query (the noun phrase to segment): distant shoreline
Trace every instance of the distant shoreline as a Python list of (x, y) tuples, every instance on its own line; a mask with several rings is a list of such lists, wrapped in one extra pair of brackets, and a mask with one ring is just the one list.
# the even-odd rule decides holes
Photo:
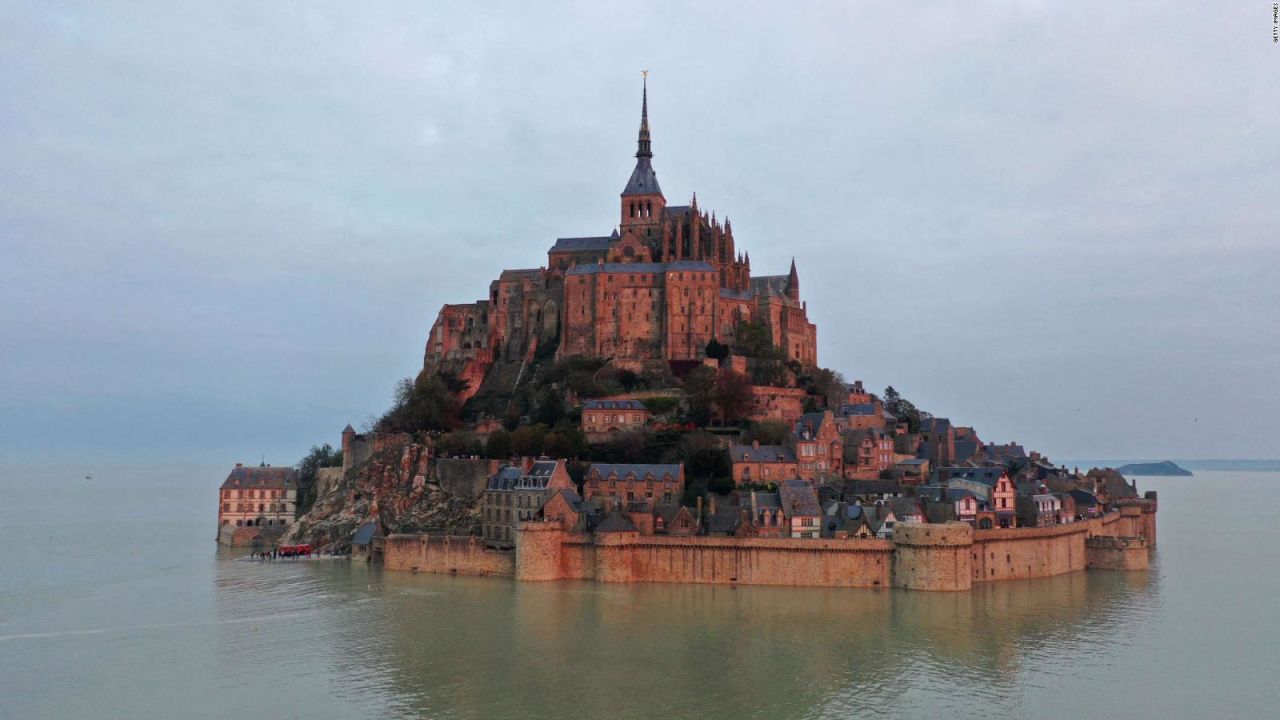
[[(1261, 460), (1251, 459), (1205, 459), (1193, 460), (1173, 459), (1174, 464), (1191, 471), (1240, 471), (1273, 472), (1280, 471), (1280, 459)], [(1161, 462), (1163, 458), (1152, 459), (1069, 460), (1062, 463), (1068, 467), (1119, 467), (1123, 465)]]

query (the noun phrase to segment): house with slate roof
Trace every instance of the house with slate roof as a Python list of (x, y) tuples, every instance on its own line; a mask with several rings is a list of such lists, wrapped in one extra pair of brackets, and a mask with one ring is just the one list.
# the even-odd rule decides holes
[(745, 504), (749, 511), (749, 521), (752, 535), (762, 537), (785, 537), (790, 536), (786, 517), (782, 509), (781, 495), (777, 492), (757, 491), (750, 491), (745, 498)]
[(829, 478), (840, 478), (843, 472), (844, 442), (831, 410), (822, 412), (806, 413), (796, 423), (793, 430), (795, 442), (794, 452), (798, 465), (798, 476), (803, 479), (813, 481)]
[(615, 437), (620, 433), (644, 429), (651, 415), (642, 401), (634, 399), (622, 399), (602, 398), (583, 401), (581, 412), (581, 428), (588, 442), (603, 442)]
[(679, 503), (683, 497), (685, 481), (683, 464), (593, 463), (588, 468), (584, 478), (584, 496), (586, 500), (598, 499), (608, 505), (643, 503), (650, 512), (656, 505), (663, 504), (667, 505)]
[(849, 480), (874, 480), (879, 478), (884, 471), (892, 467), (894, 463), (894, 441), (893, 436), (880, 427), (849, 430), (844, 436), (844, 463), (843, 476)]
[(295, 520), (298, 486), (297, 472), (291, 467), (274, 467), (264, 464), (257, 467), (248, 467), (238, 462), (219, 488), (218, 526), (285, 528)]
[(736, 484), (753, 483), (775, 483), (785, 479), (795, 478), (800, 475), (799, 466), (795, 453), (789, 447), (778, 445), (760, 445), (757, 440), (750, 445), (731, 445), (728, 451), (732, 470), (732, 476)]
[(783, 481), (777, 488), (781, 507), (787, 522), (789, 537), (807, 539), (820, 537), (822, 525), (823, 511), (819, 504), (817, 494), (812, 484), (803, 480), (796, 479)]
[(501, 549), (513, 548), (516, 523), (542, 518), (541, 510), (546, 500), (558, 491), (573, 488), (573, 483), (562, 460), (538, 460), (531, 463), (527, 471), (517, 466), (505, 465), (488, 478), (481, 502), (481, 529), (486, 546)]

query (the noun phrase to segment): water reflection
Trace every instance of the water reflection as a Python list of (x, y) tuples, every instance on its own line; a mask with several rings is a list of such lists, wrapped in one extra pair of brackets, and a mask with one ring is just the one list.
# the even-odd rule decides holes
[(382, 573), (359, 568), (382, 599), (364, 612), (358, 633), (376, 638), (378, 651), (360, 659), (375, 665), (408, 712), (429, 717), (546, 717), (570, 714), (645, 717), (656, 715), (845, 716), (851, 710), (889, 707), (973, 711), (973, 701), (1017, 713), (1019, 688), (1038, 674), (1103, 659), (1150, 610), (1154, 577), (1146, 573), (1081, 573), (1045, 580), (988, 584), (970, 593), (940, 594), (834, 589), (746, 588), (674, 585), (615, 586), (587, 583), (519, 584), (504, 580)]

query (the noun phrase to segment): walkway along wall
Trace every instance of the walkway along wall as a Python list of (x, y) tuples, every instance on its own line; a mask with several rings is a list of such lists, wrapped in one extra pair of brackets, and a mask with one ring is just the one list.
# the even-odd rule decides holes
[(485, 550), (482, 539), (395, 534), (386, 539), (386, 565), (388, 569), (514, 577), (526, 581), (577, 579), (607, 582), (662, 582), (875, 588), (886, 587), (938, 591), (969, 590), (974, 583), (1046, 577), (1087, 569), (1145, 569), (1155, 512), (1140, 501), (1099, 518), (1043, 528), (975, 530), (965, 523), (897, 525), (893, 539), (813, 539), (647, 536), (634, 532), (607, 533), (592, 535), (565, 531), (558, 522), (525, 522), (518, 525), (515, 552)]

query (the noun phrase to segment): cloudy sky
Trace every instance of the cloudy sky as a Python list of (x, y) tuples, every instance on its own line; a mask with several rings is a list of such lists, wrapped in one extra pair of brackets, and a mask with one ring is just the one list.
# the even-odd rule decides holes
[(1280, 122), (1280, 45), (1273, 44), (1270, 2), (1070, 2), (697, 4), (234, 2), (0, 2), (0, 464), (223, 463), (260, 458), (282, 464), (386, 407), (394, 382), (420, 368), (425, 335), (442, 303), (477, 300), (501, 268), (539, 266), (555, 237), (609, 233), (633, 158), (642, 68), (649, 68), (655, 169), (673, 203), (690, 197), (729, 218), (757, 273), (784, 272), (793, 255), (820, 339), (820, 361), (878, 390), (890, 383), (923, 408), (975, 427), (986, 441), (1018, 440), (1056, 457), (1280, 457)]

